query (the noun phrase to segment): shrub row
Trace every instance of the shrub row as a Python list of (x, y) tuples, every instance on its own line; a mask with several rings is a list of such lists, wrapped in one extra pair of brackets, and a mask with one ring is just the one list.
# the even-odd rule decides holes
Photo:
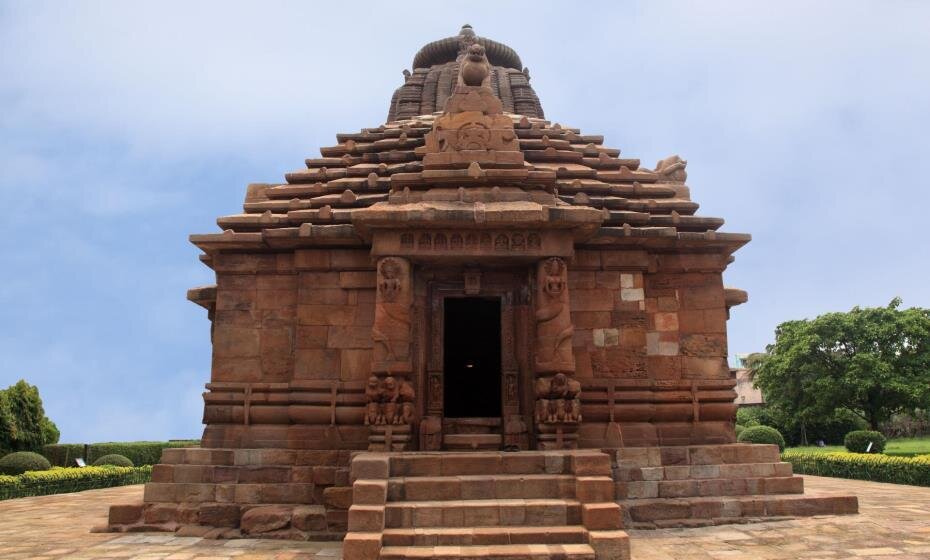
[(92, 467), (79, 468), (53, 468), (47, 471), (29, 472), (16, 476), (0, 475), (0, 500), (23, 497), (67, 493), (93, 489), (145, 483), (151, 480), (152, 466), (134, 467), (114, 467), (110, 466)]
[(30, 471), (41, 471), (50, 469), (51, 465), (46, 458), (39, 454), (31, 452), (22, 451), (12, 453), (0, 458), (0, 474), (15, 476)]
[(856, 453), (882, 453), (886, 445), (886, 439), (882, 434), (876, 431), (858, 430), (847, 434), (844, 439), (844, 445), (849, 452)]
[(89, 466), (102, 456), (117, 454), (126, 457), (135, 465), (153, 465), (159, 462), (162, 451), (167, 448), (190, 447), (199, 446), (200, 440), (170, 440), (159, 442), (122, 442), (83, 444), (58, 444), (42, 446), (42, 454), (55, 466), (73, 466), (74, 459), (82, 457)]
[(737, 437), (737, 441), (741, 443), (770, 444), (778, 445), (780, 451), (785, 450), (785, 441), (781, 433), (774, 428), (761, 425), (745, 427)]
[(930, 454), (916, 457), (897, 457), (878, 454), (844, 453), (815, 453), (796, 451), (787, 451), (781, 454), (782, 460), (791, 463), (795, 473), (823, 476), (923, 486), (930, 486)]
[[(737, 412), (737, 423), (747, 428), (754, 425), (766, 425), (777, 429), (783, 436), (789, 446), (796, 446), (802, 443), (802, 425), (795, 417), (769, 405), (764, 406), (744, 407), (739, 408)], [(818, 440), (822, 440), (827, 444), (843, 444), (845, 435), (851, 431), (868, 429), (868, 425), (862, 418), (849, 411), (840, 409), (835, 412), (833, 417), (821, 419), (803, 426), (809, 444), (813, 444)]]

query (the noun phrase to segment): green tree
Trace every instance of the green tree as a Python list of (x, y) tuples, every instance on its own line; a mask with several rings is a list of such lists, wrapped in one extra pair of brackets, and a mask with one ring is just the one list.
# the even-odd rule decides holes
[(832, 417), (837, 409), (845, 408), (862, 416), (873, 430), (896, 413), (926, 406), (930, 400), (930, 309), (915, 308), (899, 309), (902, 300), (894, 298), (887, 307), (855, 308), (848, 312), (829, 313), (810, 320), (787, 321), (776, 328), (776, 342), (751, 362), (755, 385), (762, 389), (767, 402), (791, 414), (803, 425), (824, 417)]
[(52, 421), (46, 417), (38, 388), (21, 379), (20, 381), (4, 390), (0, 390), (0, 448), (15, 451), (38, 451), (44, 444), (58, 442), (58, 430)]

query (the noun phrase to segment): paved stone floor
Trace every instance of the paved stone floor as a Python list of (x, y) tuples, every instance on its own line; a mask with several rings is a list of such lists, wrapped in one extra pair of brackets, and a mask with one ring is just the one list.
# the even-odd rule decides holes
[[(807, 560), (822, 559), (930, 559), (930, 488), (925, 488), (805, 476), (807, 490), (857, 494), (860, 499), (861, 515), (811, 518), (800, 520), (692, 529), (674, 529), (631, 532), (633, 560), (712, 559), (757, 560), (802, 558)], [(163, 534), (111, 534), (89, 533), (90, 527), (105, 523), (107, 506), (112, 503), (127, 503), (141, 499), (141, 485), (63, 495), (0, 501), (0, 559), (95, 559), (102, 558), (148, 560), (286, 560), (337, 559), (341, 556), (340, 543), (306, 543), (286, 541), (250, 540), (215, 541), (193, 538), (179, 538)]]

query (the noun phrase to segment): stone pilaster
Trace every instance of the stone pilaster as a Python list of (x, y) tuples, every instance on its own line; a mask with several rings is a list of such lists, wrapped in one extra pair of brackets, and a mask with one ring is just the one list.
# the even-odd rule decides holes
[(369, 428), (369, 450), (409, 450), (412, 441), (411, 428), (414, 421), (415, 393), (410, 380), (412, 371), (412, 341), (411, 324), (413, 297), (412, 288), (411, 265), (407, 259), (392, 256), (379, 259), (377, 266), (377, 284), (374, 323), (372, 329), (373, 350), (372, 373), (366, 388), (367, 407), (365, 421)]
[(537, 447), (541, 449), (560, 449), (577, 447), (577, 428), (581, 420), (580, 405), (580, 383), (574, 379), (575, 365), (572, 348), (573, 326), (571, 321), (566, 262), (560, 258), (552, 257), (538, 262), (536, 273), (535, 303), (536, 342), (533, 363), (536, 376), (535, 389), (536, 396), (534, 417), (537, 435)]

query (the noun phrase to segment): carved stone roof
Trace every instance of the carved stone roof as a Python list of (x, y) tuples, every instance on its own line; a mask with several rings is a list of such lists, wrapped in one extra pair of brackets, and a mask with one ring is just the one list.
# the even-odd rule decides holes
[[(441, 79), (449, 86), (426, 95), (426, 85), (415, 95), (420, 113), (408, 117), (395, 115), (386, 124), (354, 133), (337, 135), (338, 144), (320, 149), (321, 157), (306, 159), (306, 168), (286, 174), (284, 184), (250, 184), (242, 213), (217, 219), (224, 233), (192, 236), (190, 240), (207, 253), (226, 250), (278, 250), (314, 246), (364, 246), (373, 242), (374, 231), (402, 228), (425, 230), (450, 227), (473, 231), (488, 227), (542, 231), (558, 230), (563, 241), (569, 234), (577, 244), (645, 247), (658, 252), (703, 251), (728, 255), (750, 240), (748, 235), (717, 233), (724, 220), (696, 215), (699, 206), (691, 200), (684, 160), (675, 155), (658, 162), (655, 169), (643, 168), (638, 159), (620, 157), (620, 150), (603, 146), (603, 138), (517, 111), (515, 101), (501, 97), (501, 70), (525, 77), (520, 71), (493, 65), (478, 37), (467, 26), (458, 37), (460, 47), (455, 62), (442, 62), (453, 55), (447, 40), (426, 46), (416, 58), (425, 64), (436, 62), (421, 78), (440, 67), (455, 64), (455, 72)], [(421, 103), (434, 95), (445, 97), (442, 114), (422, 110)], [(405, 92), (417, 74), (400, 91), (398, 110), (407, 111)], [(504, 45), (492, 44), (499, 56), (510, 56)], [(513, 234), (525, 248), (525, 232)]]
[[(352, 222), (352, 214), (358, 210), (389, 199), (396, 178), (424, 171), (423, 155), (415, 150), (425, 145), (425, 135), (431, 131), (436, 116), (425, 115), (351, 133), (337, 134), (338, 145), (321, 148), (321, 157), (306, 159), (306, 168), (287, 173), (283, 184), (249, 184), (243, 213), (221, 217), (216, 221), (224, 233), (192, 236), (191, 240), (205, 251), (322, 245), (332, 246), (365, 244)], [(604, 220), (590, 244), (643, 244), (675, 250), (687, 246), (729, 254), (750, 240), (750, 235), (716, 232), (724, 224), (723, 219), (696, 215), (699, 205), (691, 200), (689, 187), (685, 186), (683, 164), (669, 173), (671, 157), (659, 163), (660, 171), (641, 167), (639, 159), (622, 158), (619, 150), (603, 146), (603, 136), (584, 134), (581, 130), (540, 119), (505, 113), (513, 122), (526, 169), (538, 176), (551, 175), (561, 205), (594, 207), (602, 211)]]
[(489, 61), (492, 65), (520, 70), (523, 68), (519, 55), (510, 47), (502, 43), (486, 38), (476, 36), (471, 26), (465, 23), (458, 35), (431, 42), (420, 49), (415, 56), (413, 62), (413, 68), (428, 68), (434, 65), (455, 61), (461, 52), (463, 43), (470, 38), (485, 47), (486, 53)]
[(451, 95), (459, 72), (459, 59), (469, 44), (477, 43), (485, 47), (487, 57), (492, 66), (490, 87), (503, 104), (505, 111), (531, 117), (543, 118), (544, 114), (539, 99), (529, 83), (529, 71), (523, 68), (520, 58), (512, 48), (496, 41), (475, 35), (471, 27), (466, 24), (458, 35), (429, 43), (419, 50), (413, 60), (413, 73), (405, 71), (405, 84), (396, 90), (392, 97), (387, 119), (390, 122), (441, 111), (447, 98)]

